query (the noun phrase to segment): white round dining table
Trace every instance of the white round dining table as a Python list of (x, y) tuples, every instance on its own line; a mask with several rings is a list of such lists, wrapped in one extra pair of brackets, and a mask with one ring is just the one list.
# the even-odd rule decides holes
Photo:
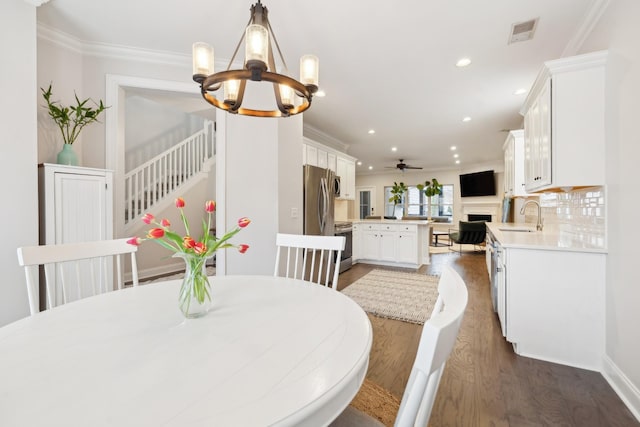
[(361, 386), (367, 369), (372, 341), (372, 330), (367, 314), (352, 300), (336, 290), (298, 280), (265, 276), (224, 276), (211, 278), (213, 307), (205, 317), (186, 320), (178, 309), (179, 280), (160, 282), (107, 293), (59, 306), (0, 328), (0, 426), (225, 426), (321, 426), (329, 424), (349, 403)]

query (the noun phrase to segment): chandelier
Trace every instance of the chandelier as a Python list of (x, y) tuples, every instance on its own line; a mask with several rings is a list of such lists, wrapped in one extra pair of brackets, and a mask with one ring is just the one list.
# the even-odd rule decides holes
[[(290, 77), (287, 66), (268, 19), (268, 10), (259, 1), (251, 7), (251, 16), (242, 36), (225, 71), (214, 73), (214, 48), (203, 42), (193, 43), (193, 80), (200, 85), (203, 98), (211, 105), (234, 114), (261, 117), (286, 117), (304, 112), (310, 107), (313, 95), (318, 89), (318, 58), (313, 55), (303, 55), (300, 60), (300, 82)], [(255, 82), (267, 82), (273, 84), (274, 93), (277, 109), (267, 110), (246, 108), (242, 107), (246, 85), (249, 80)], [(244, 68), (232, 70), (231, 66), (244, 39), (245, 43), (245, 55)], [(282, 71), (278, 74), (274, 60), (274, 46), (279, 56)], [(213, 93), (223, 88), (216, 98)]]

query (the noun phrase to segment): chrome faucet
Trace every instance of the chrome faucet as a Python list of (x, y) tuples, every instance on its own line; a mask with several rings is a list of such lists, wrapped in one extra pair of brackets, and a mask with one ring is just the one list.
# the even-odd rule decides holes
[(527, 205), (531, 203), (535, 204), (537, 207), (537, 217), (536, 230), (538, 231), (542, 231), (543, 229), (543, 220), (541, 212), (541, 208), (540, 203), (534, 200), (528, 200), (522, 207), (520, 211), (520, 215), (524, 215)]

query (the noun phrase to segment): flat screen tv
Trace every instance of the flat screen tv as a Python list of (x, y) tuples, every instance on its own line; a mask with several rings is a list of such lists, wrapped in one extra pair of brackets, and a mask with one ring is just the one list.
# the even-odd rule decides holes
[(460, 175), (460, 187), (461, 197), (493, 196), (496, 195), (495, 175), (493, 170), (485, 171)]

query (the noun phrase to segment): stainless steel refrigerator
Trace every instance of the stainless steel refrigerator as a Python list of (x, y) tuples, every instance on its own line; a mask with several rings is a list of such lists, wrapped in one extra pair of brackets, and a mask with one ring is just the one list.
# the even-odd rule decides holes
[(334, 236), (334, 203), (335, 199), (334, 184), (335, 174), (330, 170), (308, 165), (304, 165), (304, 235), (321, 235)]

